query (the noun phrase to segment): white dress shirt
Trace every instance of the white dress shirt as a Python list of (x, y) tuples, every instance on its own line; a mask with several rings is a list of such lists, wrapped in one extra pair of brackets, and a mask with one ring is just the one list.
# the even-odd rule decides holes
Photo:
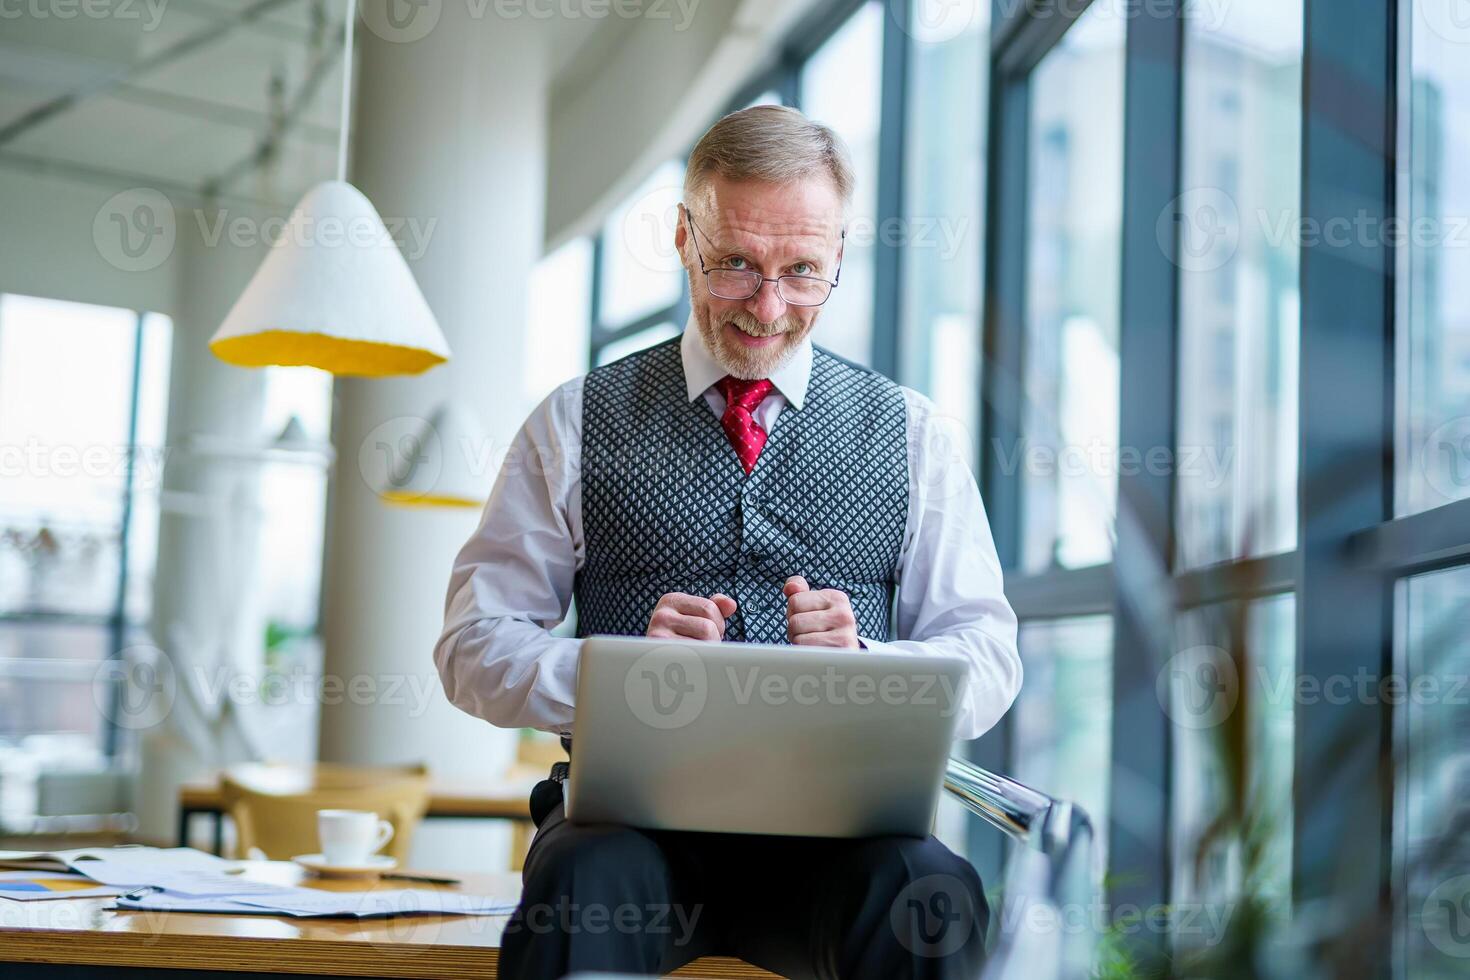
[[(580, 477), (583, 377), (562, 384), (533, 411), (513, 442), (476, 530), (457, 556), (449, 583), (444, 628), (433, 655), (448, 698), (464, 711), (502, 727), (530, 727), (563, 734), (571, 733), (579, 639), (550, 633), (568, 614), (575, 574), (585, 560)], [(971, 436), (952, 420), (938, 417), (929, 398), (904, 387), (910, 467), (908, 514), (897, 574), (896, 642), (861, 637), (867, 649), (887, 653), (957, 657), (970, 663), (969, 678), (955, 737), (971, 739), (991, 728), (1011, 705), (1021, 685), (1022, 669), (1016, 646), (1017, 620), (1002, 591), (1002, 575), (982, 501), (960, 448)], [(770, 377), (775, 387), (753, 414), (768, 433), (784, 410), (800, 411), (807, 394), (813, 354), (808, 340)], [(715, 384), (725, 375), (691, 322), (680, 343), (689, 401), (702, 396), (715, 416), (722, 416), (726, 402)]]

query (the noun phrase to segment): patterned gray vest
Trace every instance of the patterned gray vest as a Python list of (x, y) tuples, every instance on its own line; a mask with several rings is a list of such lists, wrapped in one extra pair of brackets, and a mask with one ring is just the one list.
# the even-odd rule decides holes
[(802, 574), (814, 589), (836, 588), (850, 595), (860, 635), (887, 640), (898, 564), (908, 513), (907, 419), (902, 389), (882, 376), (815, 347), (808, 393), (802, 409), (783, 408), (751, 474), (746, 474), (721, 425), (702, 397), (688, 401), (678, 337), (588, 373), (584, 386), (582, 446), (582, 509), (586, 558), (574, 582), (579, 637), (600, 634), (642, 635), (659, 596), (674, 591), (704, 596), (719, 592), (735, 597), (739, 609), (726, 625), (726, 641), (788, 643), (783, 585), (789, 575)]

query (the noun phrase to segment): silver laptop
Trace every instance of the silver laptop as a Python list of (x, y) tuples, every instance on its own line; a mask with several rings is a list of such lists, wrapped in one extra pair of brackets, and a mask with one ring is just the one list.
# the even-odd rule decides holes
[(901, 656), (817, 648), (593, 636), (581, 644), (571, 771), (566, 796), (566, 817), (576, 823), (615, 823), (639, 828), (848, 838), (892, 834), (923, 836), (930, 833), (967, 676), (967, 665), (957, 659)]

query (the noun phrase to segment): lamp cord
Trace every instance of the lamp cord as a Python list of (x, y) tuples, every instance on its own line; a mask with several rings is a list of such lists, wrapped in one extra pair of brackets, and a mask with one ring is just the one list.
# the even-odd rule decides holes
[(346, 182), (346, 175), (350, 124), (354, 27), (356, 16), (356, 0), (346, 0), (346, 7), (342, 77), (342, 96), (341, 100), (337, 165), (337, 180)]

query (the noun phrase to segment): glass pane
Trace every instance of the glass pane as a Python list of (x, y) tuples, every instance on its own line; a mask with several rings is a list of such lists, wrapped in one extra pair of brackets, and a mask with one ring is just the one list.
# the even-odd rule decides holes
[(1299, 243), (1291, 233), (1300, 213), (1302, 0), (1257, 0), (1227, 5), (1221, 18), (1186, 17), (1184, 106), (1183, 195), (1159, 227), (1159, 234), (1178, 237), (1181, 305), (1177, 476), (1180, 562), (1187, 567), (1293, 549), (1296, 537)]
[(1022, 475), (1022, 568), (1033, 573), (1053, 566), (1079, 567), (1108, 561), (1112, 549), (1118, 422), (1118, 319), (1121, 235), (1123, 49), (1126, 18), (1113, 0), (1097, 0), (1035, 69), (1031, 81), (1024, 393), (1022, 446), (1013, 447)]
[(681, 328), (671, 323), (664, 323), (646, 329), (624, 338), (606, 344), (597, 352), (597, 362), (598, 366), (615, 361), (677, 335), (681, 332)]
[[(313, 631), (317, 625), (325, 528), (328, 471), (324, 458), (308, 450), (286, 458), (274, 457), (260, 466), (260, 552), (257, 558), (257, 594), (273, 637)], [(332, 401), (332, 376), (310, 368), (268, 368), (265, 388), (264, 429), (273, 438), (278, 438), (294, 418), (299, 425), (300, 448), (325, 445), (330, 441)]]
[[(1293, 750), (1296, 677), (1294, 596), (1287, 595), (1190, 611), (1179, 620), (1178, 651), (1166, 666), (1160, 682), (1167, 685), (1167, 713), (1172, 721), (1173, 903), (1231, 903), (1249, 895), (1268, 916), (1288, 914), (1291, 891)], [(1177, 946), (1209, 951), (1225, 938), (1210, 931), (1193, 930), (1175, 935)], [(1232, 786), (1230, 773), (1242, 772), (1243, 786)], [(1238, 803), (1241, 819), (1231, 819), (1230, 802)]]
[(822, 310), (812, 340), (858, 363), (871, 364), (874, 285), (874, 244), (877, 228), (877, 169), (884, 19), (884, 3), (869, 0), (806, 63), (800, 76), (802, 109), (809, 117), (830, 127), (848, 144), (857, 177), (843, 257), (840, 284)]
[(130, 622), (145, 623), (151, 615), (154, 578), (158, 543), (160, 492), (166, 458), (166, 436), (171, 373), (172, 321), (168, 316), (150, 313), (145, 315), (139, 361), (137, 433), (132, 490), (133, 497), (128, 538), (128, 584), (124, 610)]
[(984, 163), (986, 139), (988, 5), (925, 0), (913, 8), (905, 171), (905, 236), (903, 300), (902, 382), (932, 397), (939, 412), (953, 422), (959, 443), (954, 447), (974, 472), (977, 467), (979, 420)]
[(588, 358), (592, 261), (592, 244), (588, 238), (578, 238), (567, 243), (543, 258), (533, 269), (528, 296), (528, 331), (525, 359), (525, 381), (527, 398), (537, 404), (560, 384), (584, 373)]
[(678, 204), (682, 198), (683, 164), (674, 160), (663, 164), (612, 213), (604, 227), (600, 311), (602, 325), (611, 330), (677, 302), (686, 281), (674, 240)]
[(1400, 586), (1400, 662), (1405, 681), (1399, 751), (1401, 780), (1399, 814), (1401, 875), (1407, 935), (1403, 944), (1404, 959), (1399, 975), (1430, 980), (1465, 976), (1470, 959), (1470, 832), (1470, 730), (1466, 709), (1470, 660), (1470, 568), (1459, 568), (1408, 579)]
[(1010, 774), (1019, 781), (1048, 794), (1080, 804), (1092, 818), (1102, 858), (1106, 858), (1109, 812), (1108, 803), (1112, 713), (1112, 620), (1107, 616), (1024, 623), (1019, 630), (1019, 648), (1027, 675), (1012, 713), (1014, 736)]
[(126, 310), (6, 294), (0, 297), (0, 462), (0, 572), (0, 611), (31, 610), (107, 614), (117, 601), (119, 536), (126, 480), (133, 363), (137, 333), (137, 314)]
[(105, 688), (94, 693), (93, 681), (98, 673), (98, 664), (110, 655), (113, 635), (108, 627), (86, 624), (0, 622), (0, 741), (14, 741), (24, 736), (39, 733), (79, 732), (95, 736), (100, 744), (103, 716), (97, 701), (98, 693), (106, 694)]
[(1415, 0), (1410, 32), (1411, 80), (1400, 117), (1407, 130), (1407, 166), (1400, 176), (1400, 198), (1408, 201), (1408, 233), (1402, 244), (1399, 349), (1399, 416), (1397, 513), (1414, 513), (1470, 496), (1470, 251), (1466, 215), (1470, 215), (1470, 184), (1462, 177), (1470, 167), (1470, 21), (1464, 0)]

